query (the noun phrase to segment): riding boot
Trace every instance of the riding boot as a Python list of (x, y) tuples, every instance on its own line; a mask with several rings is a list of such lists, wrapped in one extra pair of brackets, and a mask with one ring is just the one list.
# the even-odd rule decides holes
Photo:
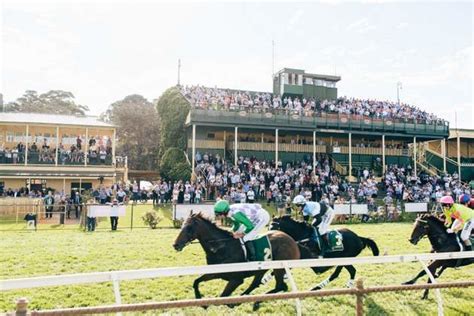
[(325, 235), (321, 235), (319, 239), (320, 239), (320, 246), (321, 250), (320, 257), (324, 257), (326, 253), (328, 248), (327, 243), (327, 234), (323, 234)]
[(245, 244), (247, 252), (247, 261), (256, 261), (256, 252), (254, 244), (252, 241), (246, 241)]

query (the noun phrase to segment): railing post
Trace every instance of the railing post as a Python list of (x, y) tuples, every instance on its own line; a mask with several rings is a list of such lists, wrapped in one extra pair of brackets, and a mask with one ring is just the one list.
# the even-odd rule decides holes
[(27, 298), (21, 298), (16, 301), (16, 307), (15, 316), (24, 316), (28, 315), (28, 302)]
[(356, 314), (357, 316), (361, 316), (364, 314), (363, 305), (363, 292), (364, 288), (363, 283), (363, 279), (357, 279), (356, 282), (356, 291), (357, 289), (356, 296)]

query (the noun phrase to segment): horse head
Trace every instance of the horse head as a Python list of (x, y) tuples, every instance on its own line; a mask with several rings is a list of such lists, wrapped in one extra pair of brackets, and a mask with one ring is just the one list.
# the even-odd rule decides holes
[(428, 236), (436, 231), (444, 233), (443, 225), (442, 221), (435, 216), (430, 214), (424, 214), (417, 216), (412, 233), (409, 240), (415, 246), (424, 236)]
[(200, 213), (195, 214), (191, 212), (191, 213), (186, 220), (183, 225), (180, 232), (172, 246), (176, 249), (174, 250), (180, 251), (194, 240), (198, 238), (198, 233), (199, 219), (202, 217)]
[(290, 215), (286, 215), (279, 217), (274, 217), (270, 225), (270, 230), (278, 230), (284, 232), (292, 237), (293, 239), (298, 240), (304, 239), (307, 232), (307, 227), (306, 223), (298, 221), (292, 219)]

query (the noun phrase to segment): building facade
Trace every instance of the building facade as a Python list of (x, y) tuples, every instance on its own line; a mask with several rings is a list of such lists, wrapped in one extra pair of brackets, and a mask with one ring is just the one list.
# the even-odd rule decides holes
[(82, 190), (89, 189), (97, 186), (101, 183), (109, 185), (118, 180), (127, 180), (126, 158), (115, 156), (116, 138), (116, 130), (114, 126), (100, 121), (96, 117), (56, 115), (31, 113), (0, 113), (0, 185), (4, 190), (11, 189), (27, 188), (31, 190), (45, 190), (50, 189), (63, 191), (68, 194), (72, 189)]

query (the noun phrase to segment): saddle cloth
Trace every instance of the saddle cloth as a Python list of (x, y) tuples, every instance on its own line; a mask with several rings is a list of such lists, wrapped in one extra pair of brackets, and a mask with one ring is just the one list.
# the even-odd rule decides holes
[[(269, 239), (267, 235), (262, 235), (264, 236), (259, 236), (255, 239), (251, 241), (253, 243), (255, 250), (256, 261), (271, 261), (272, 259), (272, 250), (271, 245)], [(242, 247), (246, 260), (248, 260), (247, 252), (246, 248), (244, 244), (242, 244)]]

